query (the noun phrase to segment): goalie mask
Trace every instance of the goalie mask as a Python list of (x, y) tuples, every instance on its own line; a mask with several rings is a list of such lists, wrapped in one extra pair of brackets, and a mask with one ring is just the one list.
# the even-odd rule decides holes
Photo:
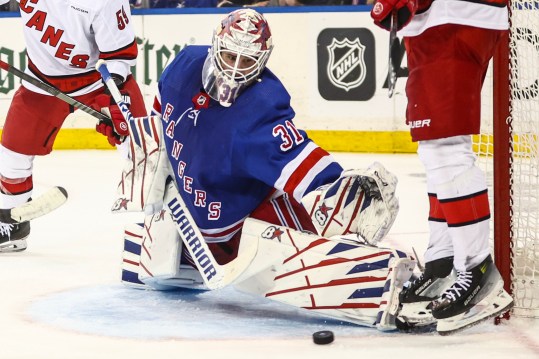
[(251, 9), (241, 9), (232, 12), (225, 18), (214, 32), (212, 44), (204, 64), (202, 74), (203, 88), (213, 99), (218, 101), (222, 106), (229, 107), (246, 87), (252, 84), (264, 70), (273, 46), (271, 33), (268, 23), (262, 15)]

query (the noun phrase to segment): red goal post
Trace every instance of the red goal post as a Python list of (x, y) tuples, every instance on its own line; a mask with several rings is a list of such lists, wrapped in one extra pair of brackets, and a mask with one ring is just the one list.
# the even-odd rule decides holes
[[(496, 263), (505, 281), (506, 290), (515, 298), (515, 307), (511, 313), (516, 316), (539, 318), (539, 115), (539, 2), (535, 0), (519, 1), (511, 1), (510, 10), (510, 30), (508, 35), (501, 43), (493, 59), (491, 91), (486, 81), (483, 99), (492, 106), (492, 112), (482, 117), (482, 133), (474, 138), (478, 160), (487, 173), (493, 216), (493, 250)], [(492, 101), (488, 101), (489, 95)]]

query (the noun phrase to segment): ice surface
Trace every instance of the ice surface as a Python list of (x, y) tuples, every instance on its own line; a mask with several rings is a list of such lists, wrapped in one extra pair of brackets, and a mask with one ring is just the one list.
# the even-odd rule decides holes
[[(50, 186), (61, 185), (69, 192), (68, 202), (55, 212), (32, 222), (32, 231), (27, 252), (0, 255), (0, 359), (29, 358), (71, 358), (212, 358), (337, 358), (341, 359), (374, 358), (539, 358), (539, 320), (515, 319), (498, 326), (488, 322), (452, 336), (442, 337), (434, 333), (410, 335), (399, 333), (381, 333), (376, 330), (325, 319), (319, 316), (228, 288), (212, 292), (183, 290), (171, 292), (157, 292), (128, 289), (119, 284), (123, 225), (141, 220), (140, 214), (111, 214), (110, 210), (122, 161), (115, 151), (57, 151), (49, 156), (36, 158), (34, 179), (36, 196)], [(366, 167), (376, 159), (399, 176), (398, 195), (401, 202), (401, 210), (393, 228), (383, 244), (410, 251), (414, 247), (420, 256), (426, 247), (428, 206), (422, 167), (415, 155), (380, 155), (335, 153), (336, 157), (348, 168)], [(336, 342), (325, 346), (314, 345), (310, 337), (315, 330), (333, 330)]]

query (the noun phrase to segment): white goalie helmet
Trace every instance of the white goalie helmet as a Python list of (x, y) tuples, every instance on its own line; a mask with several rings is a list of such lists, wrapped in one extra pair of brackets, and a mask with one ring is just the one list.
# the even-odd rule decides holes
[(215, 100), (219, 101), (222, 106), (229, 107), (246, 87), (252, 84), (264, 70), (273, 46), (270, 28), (265, 18), (259, 13), (252, 9), (240, 9), (230, 13), (223, 19), (218, 27), (214, 32), (212, 44), (203, 67), (202, 79), (205, 91)]

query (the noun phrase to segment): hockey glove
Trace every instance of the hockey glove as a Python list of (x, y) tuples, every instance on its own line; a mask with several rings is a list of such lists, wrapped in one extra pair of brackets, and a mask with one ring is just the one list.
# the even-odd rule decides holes
[[(106, 136), (111, 146), (119, 145), (126, 139), (129, 133), (127, 124), (121, 111), (107, 89), (103, 94), (97, 96), (94, 101), (93, 108), (107, 115), (111, 118), (111, 121), (100, 121), (96, 126), (96, 131)], [(122, 87), (125, 78), (112, 72), (111, 76), (118, 88)], [(130, 104), (130, 98), (127, 92), (121, 90), (122, 100), (129, 106)]]
[[(109, 143), (113, 146), (121, 144), (128, 134), (127, 124), (121, 111), (110, 95), (106, 94), (101, 94), (96, 97), (92, 106), (95, 109), (107, 115), (111, 118), (111, 121), (100, 121), (96, 126), (96, 131), (107, 137)], [(130, 103), (130, 99), (128, 95), (122, 93), (123, 99), (128, 105)]]
[(302, 201), (308, 211), (319, 234), (326, 237), (330, 237), (338, 235), (358, 234), (363, 240), (372, 245), (376, 245), (387, 233), (395, 220), (399, 207), (398, 199), (394, 196), (398, 179), (378, 162), (374, 162), (366, 169), (346, 170), (338, 180), (331, 184), (323, 186), (305, 196)]
[(389, 31), (391, 27), (391, 17), (393, 10), (397, 11), (397, 30), (401, 29), (409, 23), (417, 10), (418, 4), (417, 0), (376, 0), (371, 11), (371, 17), (374, 19), (374, 23), (378, 26)]

